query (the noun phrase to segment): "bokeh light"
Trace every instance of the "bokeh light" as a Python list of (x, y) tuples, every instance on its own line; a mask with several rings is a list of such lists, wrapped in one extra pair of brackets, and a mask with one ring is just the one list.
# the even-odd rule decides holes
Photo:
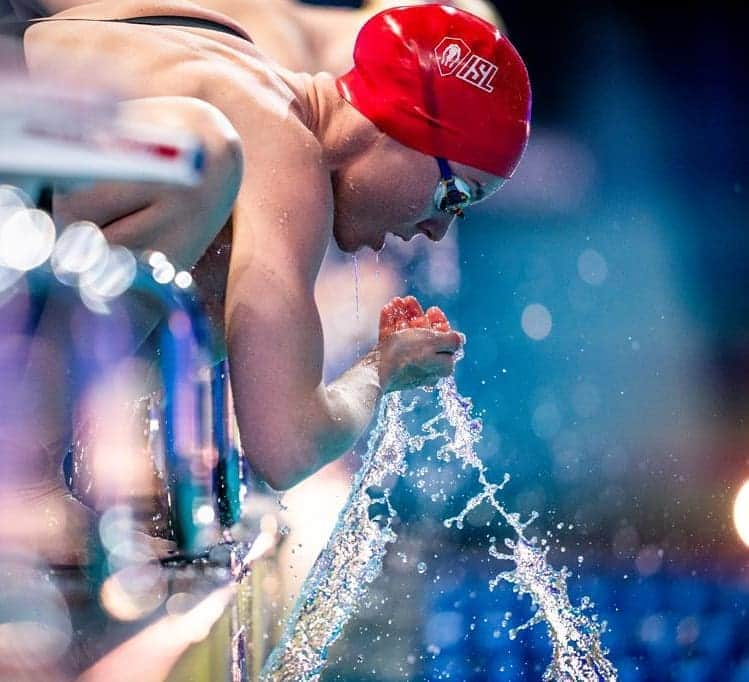
[(161, 284), (168, 284), (173, 280), (176, 274), (175, 268), (168, 260), (164, 260), (157, 263), (153, 268), (153, 277), (155, 281)]
[(29, 209), (23, 208), (5, 214), (5, 218), (0, 223), (0, 265), (22, 271), (28, 271), (41, 265), (50, 257), (54, 246), (56, 233), (54, 223), (48, 214), (38, 209)]
[(580, 278), (586, 283), (594, 286), (598, 286), (604, 283), (608, 275), (608, 266), (606, 260), (598, 251), (591, 249), (585, 249), (579, 256), (577, 262), (577, 270)]
[(137, 620), (151, 613), (163, 603), (167, 595), (167, 581), (164, 569), (158, 563), (145, 563), (126, 567), (109, 577), (103, 584), (100, 591), (100, 600), (103, 607), (112, 617), (122, 621), (132, 621)]
[(21, 209), (27, 209), (34, 208), (33, 202), (30, 199), (23, 191), (16, 187), (9, 185), (0, 184), (0, 222), (11, 213)]
[(53, 664), (63, 657), (71, 643), (73, 631), (69, 612), (65, 599), (50, 578), (33, 566), (10, 561), (0, 561), (0, 574), (4, 577), (0, 583), (0, 668), (7, 674), (10, 668), (23, 669), (31, 662), (35, 666), (45, 666)]
[(134, 529), (133, 513), (130, 507), (123, 505), (116, 505), (107, 509), (102, 515), (99, 521), (99, 534), (103, 545), (106, 550), (112, 551), (132, 533)]
[(91, 277), (85, 277), (80, 286), (81, 298), (87, 306), (95, 312), (106, 312), (106, 302), (111, 300), (123, 294), (134, 282), (137, 270), (137, 262), (134, 255), (125, 247), (116, 245), (109, 248), (105, 267)]
[(749, 547), (749, 480), (746, 480), (740, 489), (735, 499), (733, 509), (734, 524), (737, 532), (741, 540)]
[(108, 555), (108, 563), (111, 573), (116, 573), (122, 569), (138, 565), (144, 565), (149, 563), (158, 559), (157, 554), (144, 533), (136, 530), (131, 530), (128, 534), (124, 536), (120, 542), (112, 548)]
[(148, 256), (148, 263), (152, 268), (156, 268), (157, 266), (167, 261), (166, 255), (162, 252), (158, 251), (151, 251)]
[(188, 289), (193, 283), (193, 279), (190, 273), (186, 271), (180, 271), (175, 275), (174, 280), (176, 286), (182, 289)]
[(109, 251), (105, 236), (96, 224), (86, 221), (79, 221), (71, 224), (62, 232), (55, 245), (51, 260), (52, 269), (58, 280), (69, 285), (88, 279), (95, 280), (102, 272), (106, 266), (109, 255)]
[(548, 336), (552, 328), (552, 316), (548, 309), (542, 304), (534, 303), (529, 305), (523, 310), (521, 318), (521, 326), (525, 334), (533, 340), (543, 340)]
[(0, 294), (11, 288), (23, 275), (24, 273), (18, 270), (0, 265)]
[(555, 401), (544, 402), (537, 406), (532, 415), (532, 428), (534, 433), (541, 439), (548, 439), (554, 436), (560, 430), (562, 423), (562, 416)]
[(203, 504), (196, 510), (195, 515), (196, 520), (199, 524), (204, 525), (212, 523), (215, 519), (215, 513), (213, 507), (209, 504)]

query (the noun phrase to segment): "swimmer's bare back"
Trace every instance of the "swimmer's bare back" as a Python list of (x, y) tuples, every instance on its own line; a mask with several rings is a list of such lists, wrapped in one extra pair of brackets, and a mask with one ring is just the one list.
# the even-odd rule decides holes
[[(334, 229), (333, 175), (341, 145), (355, 146), (348, 129), (332, 123), (335, 115), (364, 120), (337, 95), (333, 77), (323, 74), (312, 76), (287, 72), (263, 57), (254, 45), (235, 36), (202, 28), (135, 25), (102, 21), (55, 21), (38, 23), (25, 33), (26, 55), (31, 71), (61, 73), (61, 63), (73, 64), (72, 78), (82, 78), (82, 73), (120, 88), (132, 99), (167, 97), (195, 98), (221, 111), (241, 139), (243, 175), (233, 210), (231, 252), (225, 291), (226, 340), (232, 369), (238, 419), (247, 456), (257, 472), (277, 488), (290, 485), (341, 453), (370, 420), (376, 390), (370, 366), (356, 372), (356, 395), (367, 393), (366, 407), (348, 407), (350, 400), (343, 392), (329, 391), (322, 381), (323, 351), (322, 325), (314, 297), (315, 280)], [(191, 3), (133, 3), (116, 1), (87, 5), (56, 15), (55, 19), (105, 19), (174, 14), (216, 19)], [(179, 235), (161, 249), (179, 261)], [(147, 236), (149, 225), (137, 225)], [(147, 239), (138, 244), (143, 248), (150, 246)]]
[[(31, 27), (25, 34), (25, 57), (32, 73), (56, 73), (75, 82), (82, 80), (124, 93), (127, 98), (192, 97), (220, 109), (241, 138), (245, 172), (233, 219), (233, 239), (247, 243), (246, 255), (270, 273), (292, 252), (297, 271), (283, 277), (303, 278), (311, 287), (331, 231), (332, 200), (329, 176), (321, 169), (319, 145), (307, 123), (315, 118), (313, 98), (309, 97), (310, 76), (289, 73), (266, 59), (249, 39), (202, 27), (139, 25), (106, 20), (151, 16), (192, 17), (225, 25), (240, 34), (244, 30), (229, 18), (189, 2), (139, 2), (112, 0), (73, 7)], [(224, 299), (232, 244), (232, 229), (224, 229), (197, 265), (196, 277), (210, 306)], [(315, 202), (302, 202), (296, 188), (303, 186), (314, 192)], [(181, 259), (167, 248), (163, 249), (177, 261)], [(264, 252), (268, 264), (258, 262)], [(296, 210), (305, 217), (294, 220)], [(295, 237), (294, 227), (304, 231)]]

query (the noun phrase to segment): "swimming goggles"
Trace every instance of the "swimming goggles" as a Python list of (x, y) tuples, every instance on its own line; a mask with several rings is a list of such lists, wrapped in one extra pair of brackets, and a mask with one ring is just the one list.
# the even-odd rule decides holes
[(446, 159), (436, 157), (440, 170), (441, 178), (433, 194), (434, 207), (441, 212), (451, 214), (464, 219), (464, 209), (480, 198), (474, 195), (469, 183), (453, 173)]

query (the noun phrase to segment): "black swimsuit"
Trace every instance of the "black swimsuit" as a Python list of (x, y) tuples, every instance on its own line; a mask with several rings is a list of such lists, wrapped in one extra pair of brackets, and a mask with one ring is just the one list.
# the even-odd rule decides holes
[(80, 18), (38, 19), (26, 21), (17, 20), (0, 22), (0, 35), (22, 38), (27, 30), (33, 25), (50, 21), (87, 21), (138, 24), (148, 25), (182, 27), (204, 28), (232, 35), (246, 41), (252, 42), (248, 36), (227, 25), (207, 19), (183, 16), (157, 15), (151, 16), (125, 18), (119, 19), (92, 19)]

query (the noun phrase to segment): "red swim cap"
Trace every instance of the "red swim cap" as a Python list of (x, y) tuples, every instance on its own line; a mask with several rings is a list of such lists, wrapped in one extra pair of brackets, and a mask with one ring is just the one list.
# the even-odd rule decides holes
[(530, 84), (524, 63), (514, 48), (495, 26), (471, 14), (452, 7), (434, 4), (390, 9), (373, 16), (359, 31), (354, 50), (354, 68), (336, 81), (340, 94), (381, 130), (402, 144), (426, 154), (471, 166), (505, 178), (511, 175), (520, 159), (528, 140), (531, 102)]

